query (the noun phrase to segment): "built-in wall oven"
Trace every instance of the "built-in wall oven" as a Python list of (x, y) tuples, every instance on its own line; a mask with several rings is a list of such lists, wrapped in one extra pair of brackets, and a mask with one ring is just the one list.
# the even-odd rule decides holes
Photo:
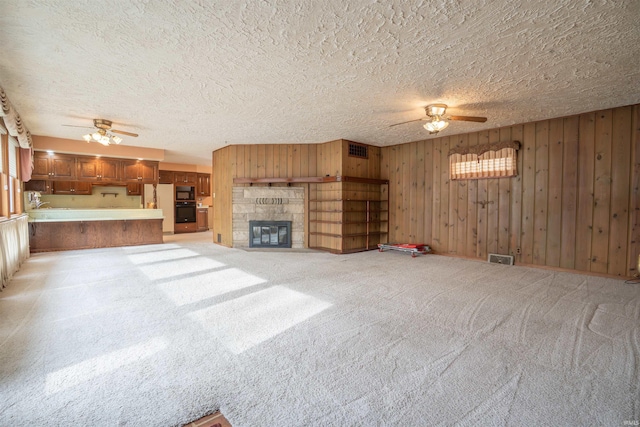
[(175, 223), (192, 223), (196, 222), (196, 202), (184, 202), (176, 201), (175, 218)]

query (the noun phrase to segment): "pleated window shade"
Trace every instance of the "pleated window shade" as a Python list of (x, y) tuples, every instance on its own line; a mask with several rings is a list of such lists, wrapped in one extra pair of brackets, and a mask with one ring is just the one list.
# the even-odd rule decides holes
[(517, 175), (517, 162), (516, 160), (517, 150), (513, 148), (503, 148), (498, 150), (490, 150), (486, 151), (481, 154), (469, 153), (465, 154), (457, 153), (452, 153), (449, 155), (450, 167), (450, 179), (454, 180), (459, 179), (473, 179), (486, 178), (509, 177)]

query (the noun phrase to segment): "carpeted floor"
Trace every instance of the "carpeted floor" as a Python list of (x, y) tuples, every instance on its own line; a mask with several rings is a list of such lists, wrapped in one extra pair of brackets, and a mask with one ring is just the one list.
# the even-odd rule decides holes
[(640, 287), (617, 280), (429, 255), (416, 258), (397, 252), (370, 252), (339, 256), (313, 251), (290, 252), (245, 251), (212, 245), (210, 232), (197, 235), (166, 236), (164, 245), (37, 254), (30, 258), (0, 296), (0, 425), (179, 426), (220, 409), (233, 426), (284, 426), (567, 425), (622, 425), (640, 421)]

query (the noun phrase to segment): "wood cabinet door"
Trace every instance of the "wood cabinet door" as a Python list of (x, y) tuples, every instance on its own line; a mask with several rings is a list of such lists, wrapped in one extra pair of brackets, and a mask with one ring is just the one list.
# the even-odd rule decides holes
[(61, 195), (69, 195), (73, 194), (75, 182), (71, 181), (52, 181), (52, 194)]
[(77, 181), (73, 183), (73, 194), (80, 195), (91, 195), (92, 193), (92, 186), (91, 182)]
[(99, 178), (99, 161), (96, 159), (82, 157), (78, 157), (76, 162), (77, 172), (76, 172), (78, 180), (89, 181), (97, 181)]
[(149, 162), (141, 161), (139, 164), (139, 172), (140, 180), (144, 183), (148, 183), (152, 184), (158, 182), (158, 162)]
[(50, 162), (51, 167), (52, 179), (63, 179), (67, 180), (72, 179), (76, 179), (76, 156), (58, 155), (54, 155)]
[(120, 171), (121, 167), (121, 161), (113, 159), (100, 159), (99, 166), (99, 174), (100, 180), (105, 181), (118, 181), (121, 179), (121, 175)]
[(197, 211), (196, 218), (197, 230), (200, 231), (204, 231), (208, 229), (208, 208), (198, 208)]
[(186, 185), (195, 186), (197, 179), (197, 173), (193, 172), (174, 172), (174, 183), (178, 185)]
[(130, 196), (142, 195), (143, 189), (143, 184), (135, 183), (128, 183), (127, 186), (127, 195)]
[(209, 197), (211, 194), (211, 178), (210, 174), (197, 173), (197, 195), (200, 197)]
[(39, 151), (35, 151), (33, 157), (33, 162), (32, 179), (40, 180), (44, 179), (47, 180), (51, 178), (50, 171), (50, 155), (45, 152)]
[(123, 179), (126, 181), (133, 181), (138, 182), (140, 177), (139, 172), (139, 165), (138, 161), (134, 160), (122, 160), (123, 172)]
[(175, 172), (171, 171), (160, 170), (159, 173), (159, 183), (162, 184), (173, 184), (174, 182), (174, 173)]
[(34, 191), (39, 192), (42, 194), (51, 194), (51, 185), (50, 181), (44, 180), (35, 180), (33, 179), (25, 183), (25, 191)]

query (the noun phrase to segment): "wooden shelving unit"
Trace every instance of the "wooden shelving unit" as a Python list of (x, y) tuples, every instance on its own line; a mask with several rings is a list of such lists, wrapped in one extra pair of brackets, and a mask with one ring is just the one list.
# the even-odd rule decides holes
[(337, 253), (348, 253), (376, 249), (378, 243), (386, 243), (388, 238), (388, 222), (389, 218), (388, 195), (388, 185), (386, 181), (366, 182), (350, 182), (346, 180), (320, 184), (310, 184), (309, 213), (309, 247)]

